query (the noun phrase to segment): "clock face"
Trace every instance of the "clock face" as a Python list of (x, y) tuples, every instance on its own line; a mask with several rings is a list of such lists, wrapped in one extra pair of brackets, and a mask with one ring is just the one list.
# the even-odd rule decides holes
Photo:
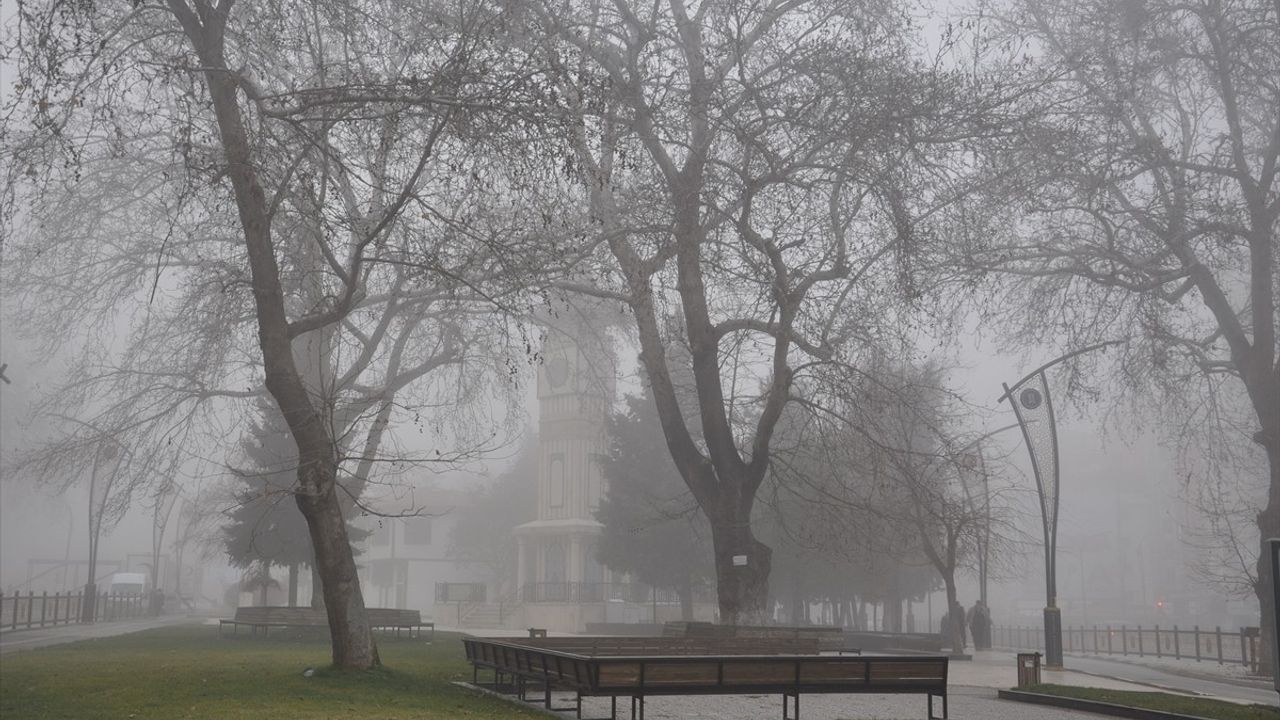
[(556, 388), (563, 386), (568, 378), (568, 361), (562, 356), (558, 355), (547, 361), (546, 369), (547, 379), (551, 387)]
[(1033, 388), (1026, 388), (1020, 395), (1021, 404), (1028, 409), (1033, 410), (1039, 407), (1043, 400), (1041, 393), (1037, 390)]

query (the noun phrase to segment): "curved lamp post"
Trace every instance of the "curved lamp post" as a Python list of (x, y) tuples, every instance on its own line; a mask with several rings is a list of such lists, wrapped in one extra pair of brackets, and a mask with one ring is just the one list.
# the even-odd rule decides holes
[(1056, 605), (1056, 536), (1059, 504), (1060, 478), (1059, 450), (1051, 399), (1045, 370), (1072, 357), (1126, 341), (1109, 341), (1092, 345), (1061, 356), (1035, 369), (1012, 386), (1002, 384), (1005, 391), (997, 402), (1008, 400), (1013, 408), (1030, 456), (1040, 503), (1045, 552), (1046, 584), (1046, 606), (1044, 610), (1044, 623), (1046, 667), (1061, 668), (1063, 663), (1061, 621), (1061, 611)]
[[(81, 622), (93, 623), (95, 619), (97, 594), (96, 581), (97, 559), (102, 522), (103, 508), (95, 508), (99, 463), (101, 459), (111, 460), (115, 458), (117, 450), (115, 446), (104, 444), (95, 449), (90, 478), (88, 512), (89, 542), (88, 576), (81, 604), (82, 612)], [(110, 491), (114, 475), (107, 484), (106, 490), (103, 494), (103, 507)]]
[(57, 417), (83, 426), (97, 434), (98, 445), (95, 449), (90, 474), (88, 513), (89, 552), (88, 565), (88, 576), (81, 603), (81, 622), (91, 623), (95, 621), (97, 592), (96, 583), (97, 557), (102, 524), (105, 507), (118, 471), (118, 467), (114, 469), (106, 479), (100, 503), (95, 504), (98, 494), (98, 472), (100, 460), (112, 461), (121, 450), (127, 456), (133, 455), (128, 447), (93, 424), (70, 416), (58, 414)]
[[(985, 607), (988, 603), (987, 583), (990, 536), (990, 508), (989, 479), (985, 463), (982, 442), (995, 435), (1020, 426), (1015, 423), (984, 434), (966, 444), (957, 451), (960, 466), (964, 472), (960, 473), (962, 487), (972, 511), (983, 518), (983, 529), (979, 539), (979, 599)], [(975, 493), (968, 478), (970, 472), (974, 473), (982, 482), (981, 507), (975, 497)]]

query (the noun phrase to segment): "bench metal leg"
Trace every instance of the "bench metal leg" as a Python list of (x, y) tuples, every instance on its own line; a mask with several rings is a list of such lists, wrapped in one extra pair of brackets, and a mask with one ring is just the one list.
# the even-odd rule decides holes
[(947, 720), (948, 716), (947, 698), (946, 694), (941, 695), (942, 712), (942, 716), (935, 716), (934, 711), (934, 703), (933, 703), (935, 695), (932, 693), (928, 693), (928, 716), (929, 720)]
[[(617, 720), (617, 711), (616, 706), (617, 696), (610, 696), (610, 715), (606, 718), (598, 718), (594, 720)], [(584, 697), (580, 691), (577, 691), (576, 708), (577, 718), (582, 719), (582, 702)], [(574, 708), (558, 708), (561, 710), (576, 709)]]
[(639, 708), (638, 720), (644, 720), (644, 696), (633, 696), (631, 698), (631, 720), (637, 720), (637, 704)]
[[(783, 720), (799, 720), (800, 716), (799, 703), (800, 693), (796, 693), (791, 695), (783, 694)], [(790, 704), (789, 699), (794, 702), (794, 715), (789, 714)]]

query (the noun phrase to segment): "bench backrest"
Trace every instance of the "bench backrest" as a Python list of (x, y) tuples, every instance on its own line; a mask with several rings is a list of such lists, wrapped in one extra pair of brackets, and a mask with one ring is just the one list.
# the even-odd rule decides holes
[[(578, 638), (550, 638), (546, 641), (511, 638), (463, 638), (469, 662), (525, 676), (549, 678), (553, 683), (573, 687), (591, 694), (682, 694), (776, 692), (924, 692), (933, 694), (946, 692), (948, 657), (794, 655), (735, 654), (729, 651), (715, 654), (672, 652), (674, 638), (651, 638), (663, 651), (631, 654), (602, 652), (589, 655), (585, 649), (568, 647), (562, 642)], [(728, 645), (740, 643), (743, 639), (719, 640)], [(697, 641), (688, 638), (685, 646), (692, 647)]]
[(851, 658), (824, 656), (808, 659), (792, 657), (735, 659), (727, 656), (686, 661), (669, 658), (644, 660), (600, 658), (596, 660), (599, 669), (595, 679), (600, 687), (595, 688), (642, 690), (654, 693), (688, 693), (712, 692), (721, 693), (734, 688), (749, 693), (763, 688), (852, 692), (946, 691), (947, 658), (929, 658), (925, 661), (914, 661), (897, 658)]
[(236, 608), (235, 621), (245, 623), (275, 623), (283, 625), (327, 625), (327, 615), (322, 611), (307, 607), (259, 606), (244, 606)]
[(378, 627), (407, 627), (417, 625), (421, 623), (420, 611), (416, 610), (385, 608), (367, 608), (366, 612), (371, 626)]

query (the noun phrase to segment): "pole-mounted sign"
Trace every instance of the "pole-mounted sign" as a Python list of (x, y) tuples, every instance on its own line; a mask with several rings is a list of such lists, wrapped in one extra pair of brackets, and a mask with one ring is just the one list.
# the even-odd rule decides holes
[(1054, 413), (1046, 372), (1049, 368), (1070, 358), (1125, 341), (1110, 341), (1097, 344), (1066, 354), (1039, 367), (1013, 385), (1002, 384), (1005, 391), (998, 402), (1008, 400), (1012, 406), (1028, 450), (1039, 496), (1045, 552), (1046, 584), (1046, 606), (1044, 610), (1045, 654), (1047, 667), (1062, 667), (1061, 611), (1056, 604), (1056, 539), (1060, 490), (1060, 460)]

